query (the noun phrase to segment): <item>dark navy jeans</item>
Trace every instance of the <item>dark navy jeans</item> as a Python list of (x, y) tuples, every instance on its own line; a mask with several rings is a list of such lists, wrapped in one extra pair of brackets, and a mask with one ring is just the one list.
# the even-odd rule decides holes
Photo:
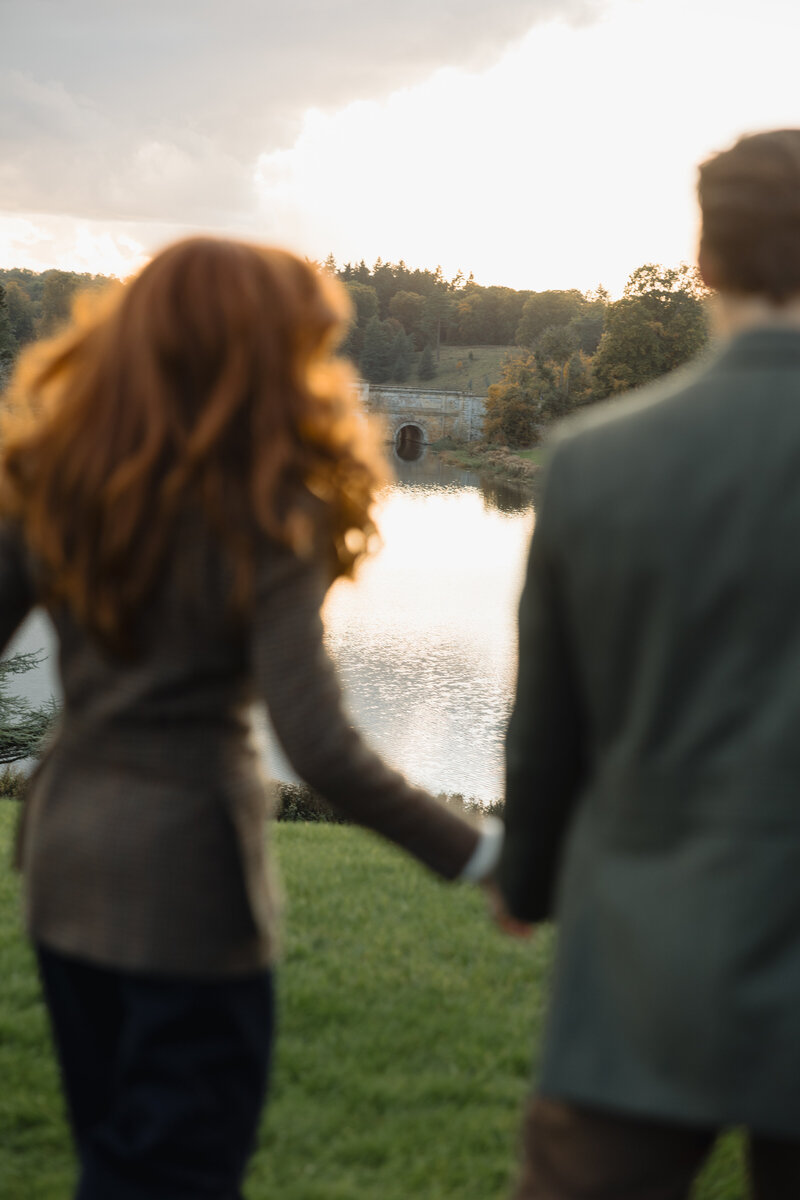
[(133, 973), (97, 966), (38, 946), (39, 967), (60, 1065), (70, 1120), (81, 1166), (75, 1200), (239, 1200), (241, 1183), (266, 1095), (274, 1028), (274, 1000), (271, 973), (208, 982)]

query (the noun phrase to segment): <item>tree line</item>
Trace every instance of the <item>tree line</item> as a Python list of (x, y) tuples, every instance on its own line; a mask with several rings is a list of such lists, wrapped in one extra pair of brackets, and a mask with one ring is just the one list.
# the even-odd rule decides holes
[(0, 269), (0, 387), (4, 382), (18, 353), (24, 346), (40, 337), (48, 336), (68, 319), (74, 295), (79, 291), (96, 290), (104, 287), (111, 281), (105, 276), (51, 269), (40, 273), (20, 268)]
[[(428, 381), (435, 378), (441, 345), (504, 346), (510, 347), (500, 381), (489, 388), (484, 430), (487, 439), (511, 446), (531, 445), (536, 439), (538, 427), (574, 408), (649, 382), (693, 357), (707, 341), (705, 290), (694, 268), (646, 264), (632, 273), (621, 298), (614, 302), (602, 287), (584, 294), (576, 289), (534, 291), (479, 285), (471, 275), (446, 280), (440, 268), (420, 270), (378, 259), (373, 266), (347, 263), (340, 268), (330, 255), (321, 268), (341, 280), (350, 297), (353, 317), (341, 349), (370, 383)], [(105, 287), (108, 277), (54, 270), (39, 273), (16, 268), (0, 271), (0, 387), (21, 347), (36, 338), (50, 334), (67, 318), (75, 291)]]
[(611, 302), (606, 293), (586, 296), (580, 315), (535, 330), (525, 350), (507, 357), (500, 381), (489, 388), (483, 434), (487, 440), (521, 448), (536, 443), (540, 427), (574, 409), (647, 384), (686, 363), (701, 351), (708, 341), (706, 290), (696, 270), (685, 265), (673, 269), (649, 263), (633, 271), (619, 300)]
[(420, 382), (434, 378), (440, 345), (498, 345), (518, 348), (509, 352), (500, 382), (489, 388), (485, 433), (488, 439), (511, 445), (531, 445), (538, 426), (575, 408), (649, 382), (691, 359), (707, 342), (706, 291), (695, 269), (684, 265), (674, 268), (646, 263), (631, 274), (621, 299), (614, 302), (603, 287), (584, 293), (574, 288), (537, 291), (478, 285), (472, 276), (445, 280), (440, 268), (422, 271), (378, 260), (371, 269), (363, 262), (338, 267), (330, 255), (323, 268), (341, 280), (351, 297), (354, 316), (343, 349), (369, 382), (403, 382), (411, 378), (414, 362)]
[(371, 269), (364, 261), (339, 267), (330, 255), (323, 268), (343, 283), (351, 299), (354, 317), (342, 349), (369, 382), (404, 381), (410, 378), (416, 353), (416, 376), (422, 381), (434, 378), (441, 345), (531, 346), (545, 327), (574, 321), (581, 346), (593, 351), (602, 330), (602, 301), (609, 299), (602, 289), (588, 297), (576, 290), (538, 292), (478, 284), (471, 274), (466, 279), (461, 272), (448, 281), (438, 266), (435, 271), (408, 268), (403, 261), (395, 264), (378, 259)]

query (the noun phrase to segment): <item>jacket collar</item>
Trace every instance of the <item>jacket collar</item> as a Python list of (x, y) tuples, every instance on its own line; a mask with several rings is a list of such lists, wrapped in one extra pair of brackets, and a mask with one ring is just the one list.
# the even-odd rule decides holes
[(793, 298), (784, 305), (777, 306), (761, 295), (738, 296), (730, 294), (717, 294), (710, 299), (712, 326), (718, 338), (717, 357), (721, 365), (737, 367), (790, 367), (798, 365), (800, 353), (800, 297)]
[(800, 328), (776, 325), (749, 328), (737, 334), (719, 346), (716, 363), (717, 367), (750, 368), (800, 368)]

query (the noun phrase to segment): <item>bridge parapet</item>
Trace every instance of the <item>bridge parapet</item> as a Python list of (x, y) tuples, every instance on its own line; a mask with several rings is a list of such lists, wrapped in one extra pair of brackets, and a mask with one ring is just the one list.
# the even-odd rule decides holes
[(424, 441), (431, 442), (447, 437), (463, 440), (476, 440), (481, 436), (485, 404), (484, 398), (461, 392), (432, 389), (419, 389), (391, 387), (361, 383), (359, 387), (360, 397), (367, 410), (383, 418), (387, 427), (387, 436), (393, 440), (404, 424), (415, 424), (423, 431)]

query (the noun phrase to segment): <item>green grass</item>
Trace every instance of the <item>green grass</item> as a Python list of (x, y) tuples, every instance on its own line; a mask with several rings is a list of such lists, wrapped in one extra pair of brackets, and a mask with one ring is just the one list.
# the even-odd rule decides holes
[(514, 451), (516, 456), (530, 461), (538, 465), (542, 465), (545, 460), (548, 451), (544, 447), (538, 446), (530, 449), (518, 450)]
[[(505, 940), (486, 922), (481, 896), (471, 889), (441, 885), (413, 863), (359, 830), (339, 826), (298, 824), (276, 826), (274, 833), (287, 895), (285, 953), (279, 976), (280, 1012), (277, 1061), (271, 1099), (245, 1191), (248, 1200), (445, 1200), (499, 1200), (506, 1197), (513, 1174), (518, 1122), (541, 1024), (552, 934), (542, 929), (529, 944)], [(16, 880), (8, 871), (0, 876), (0, 1195), (5, 1200), (67, 1200), (75, 1169), (31, 958), (18, 929)], [(743, 1200), (738, 1140), (729, 1138), (721, 1147), (694, 1200)], [(0, 852), (7, 863), (15, 805), (0, 804)]]
[(485, 460), (482, 455), (459, 446), (453, 447), (445, 443), (443, 449), (439, 449), (437, 443), (433, 443), (433, 449), (442, 456), (444, 462), (471, 470), (480, 470), (486, 467)]
[(446, 346), (440, 346), (440, 354), (435, 376), (431, 380), (420, 381), (417, 372), (421, 353), (414, 353), (410, 377), (403, 383), (393, 380), (387, 380), (387, 386), (397, 386), (469, 392), (471, 390), (474, 395), (484, 397), (490, 385), (500, 380), (502, 366), (508, 355), (521, 353), (518, 346)]

